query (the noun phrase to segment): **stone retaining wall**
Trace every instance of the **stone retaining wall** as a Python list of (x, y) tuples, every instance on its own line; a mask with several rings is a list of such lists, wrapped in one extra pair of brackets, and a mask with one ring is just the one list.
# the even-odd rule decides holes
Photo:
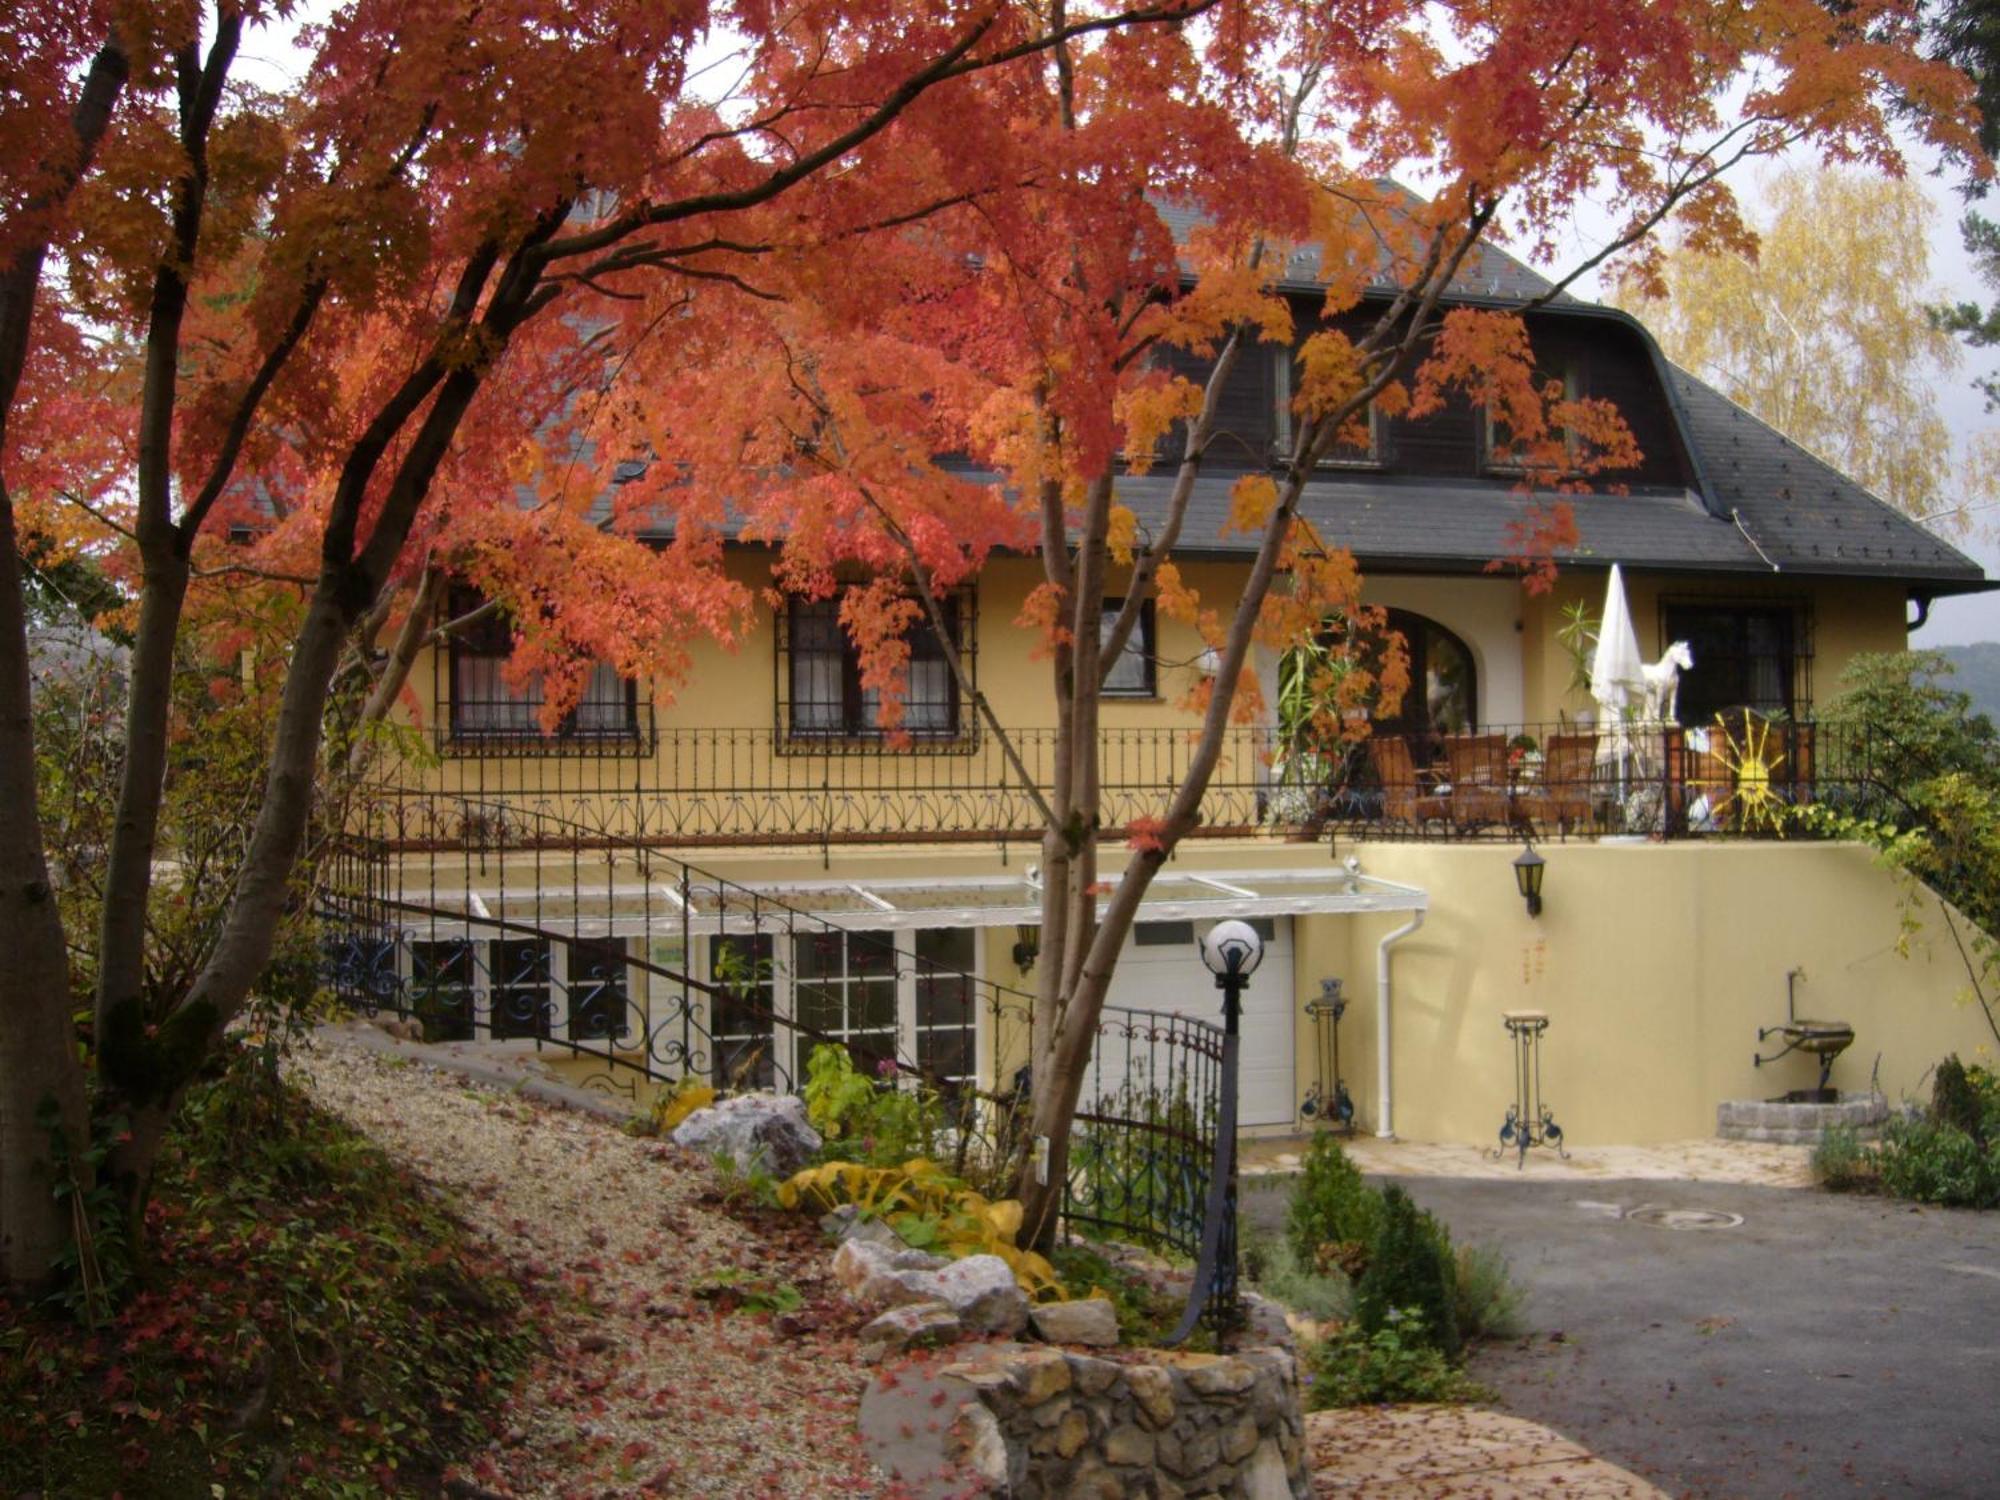
[(948, 1394), (959, 1397), (947, 1444), (960, 1470), (983, 1481), (988, 1493), (1023, 1500), (1108, 1500), (1218, 1495), (1249, 1500), (1308, 1500), (1312, 1487), (1306, 1466), (1296, 1360), (1284, 1349), (1256, 1349), (1228, 1356), (1140, 1350), (1116, 1360), (1053, 1348), (993, 1344), (937, 1372)]
[(1888, 1103), (1881, 1093), (1844, 1094), (1838, 1103), (1823, 1104), (1764, 1101), (1724, 1101), (1717, 1106), (1717, 1135), (1723, 1139), (1788, 1144), (1817, 1145), (1827, 1128), (1842, 1124), (1871, 1138), (1888, 1114)]

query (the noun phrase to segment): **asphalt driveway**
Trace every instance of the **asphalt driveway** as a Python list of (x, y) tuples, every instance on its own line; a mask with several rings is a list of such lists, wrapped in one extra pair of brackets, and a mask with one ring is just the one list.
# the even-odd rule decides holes
[[(1476, 1353), (1473, 1374), (1502, 1393), (1507, 1410), (1545, 1424), (1677, 1494), (1728, 1500), (1827, 1495), (2000, 1496), (2000, 1217), (1789, 1189), (1663, 1181), (1500, 1181), (1427, 1178), (1402, 1181), (1416, 1200), (1448, 1222), (1456, 1238), (1503, 1247), (1527, 1296), (1527, 1337)], [(1257, 1223), (1278, 1227), (1290, 1179), (1248, 1185), (1243, 1203)]]

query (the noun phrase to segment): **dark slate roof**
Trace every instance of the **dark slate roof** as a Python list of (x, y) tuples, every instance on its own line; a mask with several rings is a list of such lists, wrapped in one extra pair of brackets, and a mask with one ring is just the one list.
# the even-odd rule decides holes
[[(1979, 566), (1701, 386), (1691, 405), (1719, 404), (1726, 412), (1720, 424), (1705, 409), (1696, 422), (1698, 445), (1714, 456), (1717, 438), (1728, 444), (1722, 467), (1741, 463), (1745, 476), (1724, 487), (1736, 516), (1713, 514), (1692, 491), (1651, 490), (1566, 496), (1578, 523), (1579, 546), (1555, 555), (1561, 565), (1708, 573), (1793, 576), (1854, 576), (1902, 582), (1927, 595), (1969, 591), (1985, 585)], [(1329, 543), (1349, 547), (1366, 570), (1480, 572), (1488, 562), (1519, 551), (1510, 523), (1527, 521), (1552, 495), (1525, 496), (1506, 480), (1443, 480), (1381, 474), (1340, 473), (1308, 484), (1301, 510)], [(1254, 549), (1254, 537), (1221, 534), (1236, 473), (1212, 471), (1198, 478), (1178, 550), (1187, 555), (1242, 555)], [(1173, 482), (1171, 469), (1119, 480), (1117, 494), (1150, 530), (1162, 520)], [(1791, 485), (1757, 483), (1748, 473), (1773, 469), (1798, 476)]]
[[(1460, 295), (1522, 301), (1549, 293), (1551, 284), (1521, 260), (1482, 240), (1467, 258), (1452, 286)], [(1319, 247), (1313, 244), (1294, 251), (1278, 283), (1281, 289), (1293, 291), (1325, 291)], [(1160, 201), (1154, 205), (1178, 244), (1206, 219), (1200, 210), (1189, 205)], [(1370, 291), (1400, 291), (1402, 287), (1385, 262), (1370, 282)], [(1416, 201), (1406, 190), (1388, 184), (1395, 191)], [(1554, 300), (1570, 301), (1564, 293)]]
[[(1637, 329), (1669, 394), (1697, 483), (1695, 489), (1569, 496), (1581, 538), (1577, 548), (1556, 555), (1558, 564), (1694, 573), (1869, 578), (1899, 583), (1926, 597), (1991, 588), (1977, 563), (1693, 376), (1667, 362), (1641, 324), (1620, 311), (1563, 294), (1546, 303), (1539, 316), (1585, 319)], [(1383, 572), (1476, 571), (1519, 550), (1509, 523), (1525, 521), (1553, 496), (1523, 496), (1509, 480), (1419, 478), (1386, 473), (1331, 471), (1308, 486), (1301, 508), (1327, 541), (1350, 548), (1365, 568)], [(1177, 551), (1187, 555), (1239, 556), (1255, 550), (1255, 537), (1221, 533), (1238, 470), (1214, 468), (1199, 477)], [(1542, 297), (1551, 284), (1505, 251), (1483, 245), (1455, 284), (1450, 301), (1505, 308)], [(1158, 529), (1174, 479), (1170, 465), (1149, 474), (1121, 478), (1117, 493), (1148, 529)], [(1317, 251), (1295, 257), (1282, 284), (1296, 291), (1319, 290)], [(1182, 205), (1156, 205), (1179, 241), (1201, 218)], [(611, 514), (608, 492), (591, 513), (601, 524)], [(635, 464), (619, 466), (620, 481), (641, 471)]]
[(1845, 575), (1867, 574), (1975, 585), (1984, 579), (1979, 564), (1685, 370), (1668, 365), (1668, 377), (1714, 510), (1736, 515), (1764, 553), (1785, 572)]
[[(1561, 564), (1689, 572), (1863, 577), (1902, 582), (1924, 595), (1974, 591), (1987, 586), (1979, 565), (1688, 373), (1662, 362), (1691, 452), (1707, 492), (1654, 489), (1569, 496), (1581, 542), (1555, 558)], [(1519, 549), (1509, 523), (1525, 521), (1553, 495), (1525, 496), (1509, 480), (1443, 479), (1340, 471), (1308, 485), (1301, 510), (1328, 542), (1351, 548), (1363, 566), (1381, 571), (1474, 571)], [(1253, 550), (1254, 538), (1221, 534), (1236, 473), (1212, 470), (1199, 478), (1182, 533), (1182, 552), (1232, 556)], [(1117, 493), (1150, 529), (1163, 518), (1174, 475), (1166, 469), (1120, 480)]]

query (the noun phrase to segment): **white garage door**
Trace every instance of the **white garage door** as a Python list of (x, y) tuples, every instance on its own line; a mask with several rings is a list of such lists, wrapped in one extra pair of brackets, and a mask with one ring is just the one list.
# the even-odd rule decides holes
[[(1243, 1126), (1292, 1124), (1295, 1118), (1292, 1009), (1294, 989), (1291, 919), (1282, 917), (1256, 920), (1265, 938), (1265, 955), (1245, 994), (1241, 1024), (1239, 1122)], [(1110, 987), (1107, 1005), (1154, 1011), (1180, 1012), (1220, 1025), (1223, 999), (1200, 956), (1195, 938), (1212, 923), (1139, 923), (1122, 953)]]

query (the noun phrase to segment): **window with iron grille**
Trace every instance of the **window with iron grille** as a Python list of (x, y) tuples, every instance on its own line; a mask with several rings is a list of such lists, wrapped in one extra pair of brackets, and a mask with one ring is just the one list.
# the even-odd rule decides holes
[[(779, 742), (797, 748), (832, 742), (881, 740), (886, 734), (879, 694), (862, 684), (859, 652), (839, 618), (840, 596), (820, 600), (789, 598), (779, 616), (777, 669)], [(896, 731), (917, 743), (963, 747), (974, 740), (974, 718), (962, 701), (952, 656), (972, 675), (974, 626), (972, 596), (962, 591), (939, 601), (947, 631), (943, 640), (926, 619), (911, 627), (908, 637), (910, 652), (901, 719)]]
[(1703, 725), (1730, 709), (1750, 709), (1766, 715), (1794, 718), (1807, 717), (1811, 711), (1809, 614), (1802, 604), (1662, 601), (1661, 616), (1664, 641), (1687, 641), (1695, 666), (1680, 676), (1676, 717), (1685, 725)]
[[(453, 744), (480, 747), (512, 743), (539, 748), (579, 744), (597, 746), (637, 741), (640, 737), (637, 683), (623, 678), (608, 662), (594, 665), (580, 699), (551, 734), (543, 730), (541, 716), (545, 701), (539, 670), (517, 684), (509, 681), (502, 671), (513, 651), (513, 630), (505, 615), (496, 611), (454, 635), (444, 661), (444, 697), (449, 713), (443, 716)], [(480, 606), (479, 596), (466, 590), (454, 590), (448, 606), (449, 618), (456, 619)]]

